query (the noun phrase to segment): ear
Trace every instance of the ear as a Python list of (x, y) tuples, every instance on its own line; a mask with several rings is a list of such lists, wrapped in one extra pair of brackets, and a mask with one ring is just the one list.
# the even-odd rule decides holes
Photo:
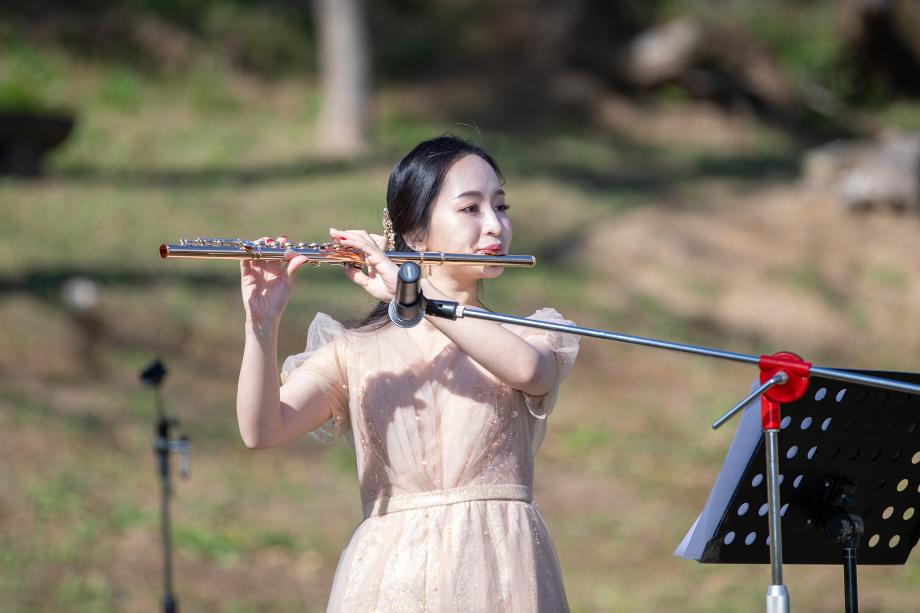
[(415, 230), (403, 235), (404, 240), (410, 247), (416, 251), (422, 251), (426, 250), (425, 243), (426, 237), (424, 231), (420, 230)]

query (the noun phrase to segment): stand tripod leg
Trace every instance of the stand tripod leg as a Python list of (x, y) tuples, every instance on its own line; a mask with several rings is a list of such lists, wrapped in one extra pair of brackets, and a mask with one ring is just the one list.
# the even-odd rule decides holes
[(782, 567), (782, 552), (780, 507), (778, 452), (778, 429), (769, 429), (764, 432), (766, 439), (768, 502), (768, 513), (772, 583), (768, 588), (766, 599), (766, 613), (788, 613), (790, 606), (788, 591), (783, 584)]

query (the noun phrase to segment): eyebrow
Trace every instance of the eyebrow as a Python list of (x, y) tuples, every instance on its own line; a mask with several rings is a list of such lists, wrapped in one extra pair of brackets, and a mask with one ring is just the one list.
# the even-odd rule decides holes
[[(470, 191), (466, 191), (454, 197), (454, 199), (459, 199), (467, 197), (473, 196), (481, 198), (483, 194), (481, 192), (474, 190)], [(499, 189), (495, 191), (495, 195), (506, 195), (504, 189)]]

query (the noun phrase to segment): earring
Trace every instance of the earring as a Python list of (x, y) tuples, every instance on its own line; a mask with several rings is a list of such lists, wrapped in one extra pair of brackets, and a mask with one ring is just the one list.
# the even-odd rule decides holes
[(384, 231), (384, 236), (386, 243), (386, 251), (395, 251), (395, 234), (392, 221), (389, 214), (387, 206), (383, 208), (383, 214), (382, 223)]

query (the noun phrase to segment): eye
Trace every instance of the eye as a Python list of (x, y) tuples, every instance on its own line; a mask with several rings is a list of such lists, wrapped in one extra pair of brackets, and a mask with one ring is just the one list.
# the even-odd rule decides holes
[(511, 208), (509, 204), (504, 203), (495, 207), (497, 211), (505, 212), (509, 210)]
[(475, 214), (479, 212), (479, 205), (477, 204), (471, 204), (461, 209), (461, 212), (473, 214)]

